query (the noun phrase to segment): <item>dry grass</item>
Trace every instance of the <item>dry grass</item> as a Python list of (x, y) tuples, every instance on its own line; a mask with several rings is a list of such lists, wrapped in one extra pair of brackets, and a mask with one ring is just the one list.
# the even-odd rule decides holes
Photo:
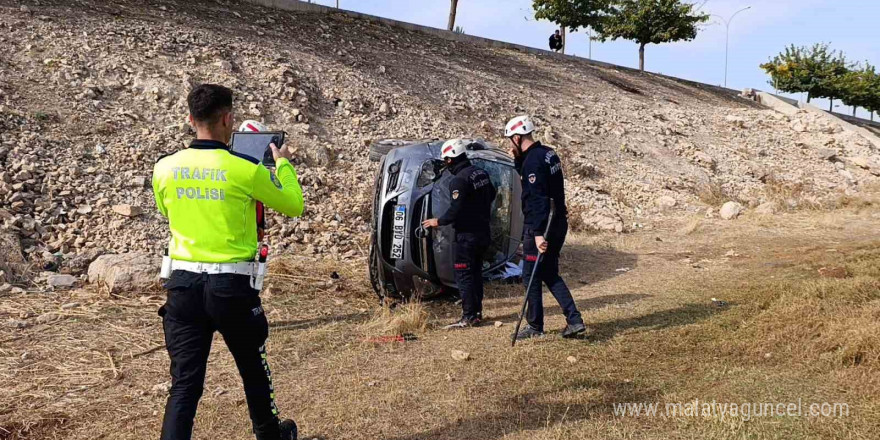
[(700, 186), (696, 194), (697, 198), (706, 205), (714, 207), (719, 207), (729, 201), (740, 201), (737, 195), (731, 193), (721, 186), (718, 182), (711, 181)]
[[(462, 331), (434, 331), (431, 325), (459, 315), (460, 307), (438, 301), (376, 311), (362, 262), (316, 261), (290, 257), (273, 262), (269, 291), (264, 293), (264, 307), (271, 323), (269, 358), (283, 415), (296, 417), (306, 438), (411, 440), (676, 439), (872, 438), (880, 425), (880, 346), (877, 342), (880, 268), (875, 212), (843, 211), (833, 213), (847, 229), (820, 227), (817, 213), (784, 214), (774, 223), (743, 218), (732, 223), (702, 219), (686, 234), (679, 235), (680, 225), (620, 236), (573, 236), (564, 250), (562, 269), (591, 332), (586, 340), (570, 341), (557, 337), (564, 323), (550, 295), (545, 295), (547, 337), (509, 347), (509, 337), (521, 302), (522, 286), (488, 286), (484, 310), (489, 320), (503, 322)], [(90, 439), (139, 440), (157, 437), (165, 395), (153, 388), (166, 382), (168, 363), (156, 310), (162, 298), (129, 299), (84, 292), (21, 295), (0, 299), (0, 323), (14, 318), (32, 322), (22, 330), (3, 326), (0, 336), (0, 439)], [(616, 402), (687, 402), (695, 400), (726, 402), (848, 402), (852, 412), (847, 418), (787, 417), (721, 420), (713, 417), (618, 417), (611, 410)], [(244, 397), (233, 360), (218, 337), (210, 358), (205, 393), (199, 408), (194, 438), (247, 438), (251, 435)], [(418, 340), (389, 344), (362, 344), (362, 335), (394, 335), (418, 330)], [(843, 267), (846, 278), (824, 278), (818, 272), (821, 267)], [(467, 351), (472, 358), (464, 363), (450, 358), (451, 350)], [(82, 306), (62, 311), (61, 304), (77, 300)], [(44, 313), (58, 316), (41, 324), (34, 321)], [(728, 307), (713, 306), (712, 296), (728, 301)]]
[(784, 357), (812, 363), (814, 368), (821, 366), (829, 370), (836, 367), (862, 365), (880, 369), (880, 341), (877, 337), (880, 326), (877, 319), (880, 314), (880, 256), (880, 243), (875, 243), (864, 248), (852, 251), (843, 262), (840, 272), (850, 275), (842, 278), (824, 278), (818, 264), (806, 264), (804, 269), (817, 274), (802, 281), (777, 283), (760, 286), (747, 293), (750, 301), (759, 303), (754, 316), (745, 323), (742, 341), (751, 341), (743, 350), (753, 353), (775, 352)]
[(678, 235), (685, 236), (690, 235), (698, 231), (704, 222), (701, 218), (696, 218), (689, 221), (682, 227), (677, 231)]
[(809, 210), (817, 210), (822, 209), (823, 205), (817, 200), (809, 195), (807, 185), (802, 181), (794, 182), (786, 181), (770, 177), (764, 186), (764, 190), (769, 202), (774, 203), (778, 209), (785, 211), (792, 212), (806, 209)]
[(371, 320), (363, 326), (364, 332), (373, 336), (391, 336), (421, 333), (426, 329), (429, 315), (426, 309), (420, 301), (412, 301), (393, 307), (385, 305), (377, 310)]

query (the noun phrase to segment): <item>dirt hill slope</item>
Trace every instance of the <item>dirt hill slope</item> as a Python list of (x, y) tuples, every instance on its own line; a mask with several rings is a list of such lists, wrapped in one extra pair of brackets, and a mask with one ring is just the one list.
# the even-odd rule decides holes
[[(235, 88), (237, 119), (255, 118), (292, 134), (298, 145), (298, 167), (307, 196), (307, 214), (300, 220), (271, 219), (270, 237), (285, 250), (350, 258), (362, 255), (369, 219), (370, 183), (374, 165), (367, 161), (367, 143), (382, 138), (443, 138), (461, 135), (483, 136), (498, 143), (504, 120), (521, 113), (533, 114), (541, 128), (540, 137), (557, 147), (566, 165), (572, 204), (584, 228), (622, 230), (649, 224), (659, 216), (705, 211), (708, 206), (736, 198), (751, 207), (770, 201), (786, 204), (826, 203), (875, 179), (868, 170), (878, 158), (868, 141), (800, 114), (792, 120), (718, 89), (566, 59), (463, 44), (347, 17), (273, 12), (228, 1), (0, 1), (0, 163), (0, 220), (18, 234), (30, 259), (61, 251), (80, 263), (103, 251), (156, 250), (165, 242), (166, 226), (153, 207), (149, 181), (154, 160), (185, 145), (192, 136), (184, 122), (186, 93), (193, 83), (216, 82)], [(125, 204), (137, 207), (132, 217), (116, 213), (110, 207)]]

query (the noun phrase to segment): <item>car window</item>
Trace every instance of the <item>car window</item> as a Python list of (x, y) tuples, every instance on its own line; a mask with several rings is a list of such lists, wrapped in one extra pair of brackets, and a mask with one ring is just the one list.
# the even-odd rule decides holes
[(432, 183), (441, 173), (443, 165), (443, 161), (436, 159), (432, 159), (423, 163), (417, 182), (417, 187), (424, 187)]

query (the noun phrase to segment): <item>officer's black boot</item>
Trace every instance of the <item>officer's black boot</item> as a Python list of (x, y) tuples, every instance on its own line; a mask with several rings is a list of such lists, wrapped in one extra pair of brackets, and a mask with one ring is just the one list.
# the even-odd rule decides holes
[(449, 330), (466, 328), (478, 326), (481, 322), (481, 318), (477, 317), (470, 318), (466, 317), (462, 317), (461, 319), (452, 324), (443, 327), (444, 329)]
[(286, 419), (280, 423), (281, 440), (298, 440), (298, 428), (295, 422), (290, 419)]
[(579, 323), (577, 324), (570, 324), (566, 326), (562, 333), (562, 338), (575, 338), (585, 333), (587, 329), (583, 323)]
[(518, 341), (538, 337), (542, 337), (544, 334), (544, 332), (536, 329), (527, 324), (524, 329), (523, 329), (517, 334), (511, 336)]

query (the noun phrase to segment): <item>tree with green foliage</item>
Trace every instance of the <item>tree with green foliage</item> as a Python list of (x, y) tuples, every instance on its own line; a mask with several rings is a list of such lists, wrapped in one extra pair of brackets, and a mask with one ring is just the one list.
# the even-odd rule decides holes
[(853, 116), (856, 116), (858, 106), (868, 109), (876, 98), (877, 92), (874, 88), (877, 84), (877, 74), (874, 66), (866, 63), (866, 67), (859, 69), (850, 71), (845, 74), (838, 77), (836, 81), (835, 87), (840, 94), (840, 98), (844, 104), (853, 107)]
[(760, 67), (771, 76), (771, 82), (777, 90), (789, 93), (807, 93), (807, 100), (808, 104), (813, 98), (828, 98), (833, 100), (842, 96), (841, 83), (840, 77), (849, 72), (849, 67), (843, 54), (830, 49), (829, 44), (816, 44), (812, 48), (798, 47), (792, 45)]
[(678, 0), (532, 0), (536, 18), (549, 20), (573, 31), (588, 27), (596, 31), (596, 36), (592, 38), (598, 41), (611, 41), (621, 38), (634, 41), (639, 45), (639, 68), (644, 71), (645, 59), (645, 45), (695, 39), (698, 32), (698, 25), (708, 20), (709, 15), (696, 12), (695, 5)]
[(705, 22), (709, 19), (709, 15), (697, 12), (694, 4), (686, 3), (679, 0), (615, 0), (612, 4), (610, 13), (602, 20), (601, 28), (597, 29), (599, 41), (614, 40), (621, 38), (633, 41), (639, 45), (639, 68), (644, 72), (645, 58), (645, 46), (649, 44), (659, 44), (678, 41), (689, 41), (695, 39), (699, 30), (698, 25)]
[(557, 24), (562, 28), (574, 32), (581, 28), (591, 28), (597, 31), (601, 28), (602, 21), (610, 10), (612, 0), (533, 0), (533, 7), (535, 11), (535, 18), (547, 20)]

